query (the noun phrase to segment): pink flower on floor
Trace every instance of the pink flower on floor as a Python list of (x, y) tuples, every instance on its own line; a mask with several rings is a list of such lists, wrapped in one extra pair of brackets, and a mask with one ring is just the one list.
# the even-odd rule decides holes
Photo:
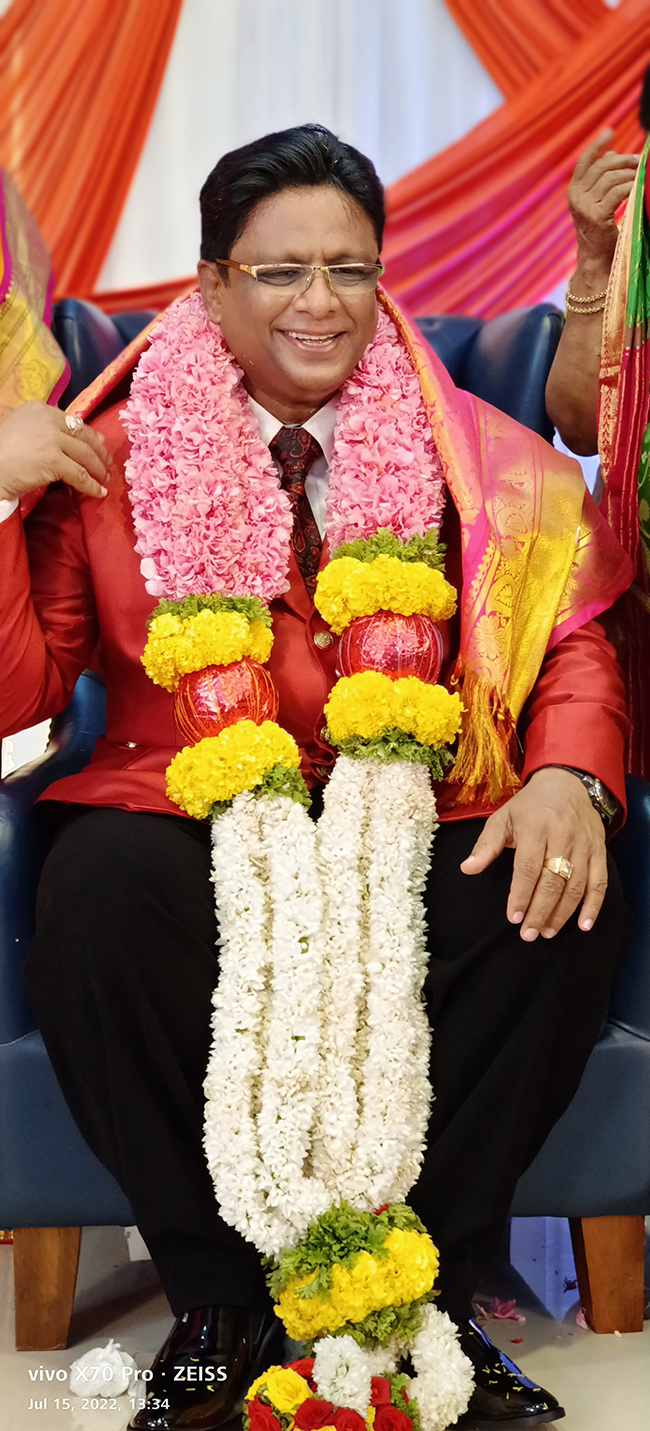
[(508, 1320), (519, 1323), (525, 1323), (526, 1319), (525, 1315), (515, 1312), (516, 1300), (512, 1299), (508, 1301), (500, 1301), (497, 1297), (493, 1297), (487, 1305), (485, 1309), (481, 1307), (477, 1309), (480, 1316), (486, 1318), (491, 1318), (501, 1320)]

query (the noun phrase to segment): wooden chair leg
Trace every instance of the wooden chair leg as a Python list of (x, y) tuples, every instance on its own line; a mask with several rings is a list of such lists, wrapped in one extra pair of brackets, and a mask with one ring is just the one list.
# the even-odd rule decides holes
[(644, 1295), (643, 1290), (644, 1240), (644, 1219), (640, 1216), (609, 1216), (583, 1219), (569, 1219), (580, 1297), (589, 1325), (595, 1333), (638, 1332), (643, 1330)]
[(57, 1228), (26, 1228), (14, 1230), (15, 1333), (16, 1349), (20, 1351), (41, 1351), (62, 1349), (66, 1347), (75, 1289), (79, 1255), (81, 1230), (78, 1226)]

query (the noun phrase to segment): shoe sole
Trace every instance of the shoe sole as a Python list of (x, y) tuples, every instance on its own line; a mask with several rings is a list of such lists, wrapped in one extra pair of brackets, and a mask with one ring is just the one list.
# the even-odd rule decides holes
[(565, 1417), (565, 1410), (559, 1406), (553, 1413), (545, 1412), (533, 1415), (511, 1419), (491, 1419), (479, 1418), (466, 1415), (459, 1418), (455, 1425), (463, 1431), (526, 1431), (530, 1427), (549, 1425)]

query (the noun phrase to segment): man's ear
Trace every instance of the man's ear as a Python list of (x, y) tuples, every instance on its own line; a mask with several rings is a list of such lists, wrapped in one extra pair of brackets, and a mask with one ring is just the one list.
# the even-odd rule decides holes
[(198, 283), (204, 307), (209, 318), (216, 323), (221, 323), (222, 299), (224, 284), (216, 264), (200, 259), (197, 268)]

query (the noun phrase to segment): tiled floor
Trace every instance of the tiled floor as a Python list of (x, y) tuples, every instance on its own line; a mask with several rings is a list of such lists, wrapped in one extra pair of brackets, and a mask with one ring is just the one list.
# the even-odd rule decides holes
[[(650, 1426), (650, 1321), (642, 1334), (600, 1338), (576, 1326), (575, 1290), (564, 1286), (574, 1278), (565, 1224), (548, 1220), (531, 1220), (513, 1225), (512, 1257), (517, 1267), (495, 1267), (484, 1289), (484, 1301), (496, 1294), (502, 1301), (514, 1296), (526, 1323), (491, 1320), (485, 1325), (489, 1335), (536, 1380), (553, 1391), (567, 1408), (561, 1431), (647, 1431)], [(127, 1396), (119, 1398), (116, 1407), (84, 1405), (82, 1397), (69, 1398), (64, 1381), (46, 1381), (45, 1373), (67, 1368), (84, 1351), (114, 1338), (146, 1369), (171, 1324), (169, 1309), (149, 1262), (129, 1262), (121, 1229), (89, 1229), (84, 1232), (70, 1348), (65, 1353), (17, 1354), (13, 1349), (12, 1248), (0, 1246), (0, 1431), (124, 1431), (131, 1412)]]

